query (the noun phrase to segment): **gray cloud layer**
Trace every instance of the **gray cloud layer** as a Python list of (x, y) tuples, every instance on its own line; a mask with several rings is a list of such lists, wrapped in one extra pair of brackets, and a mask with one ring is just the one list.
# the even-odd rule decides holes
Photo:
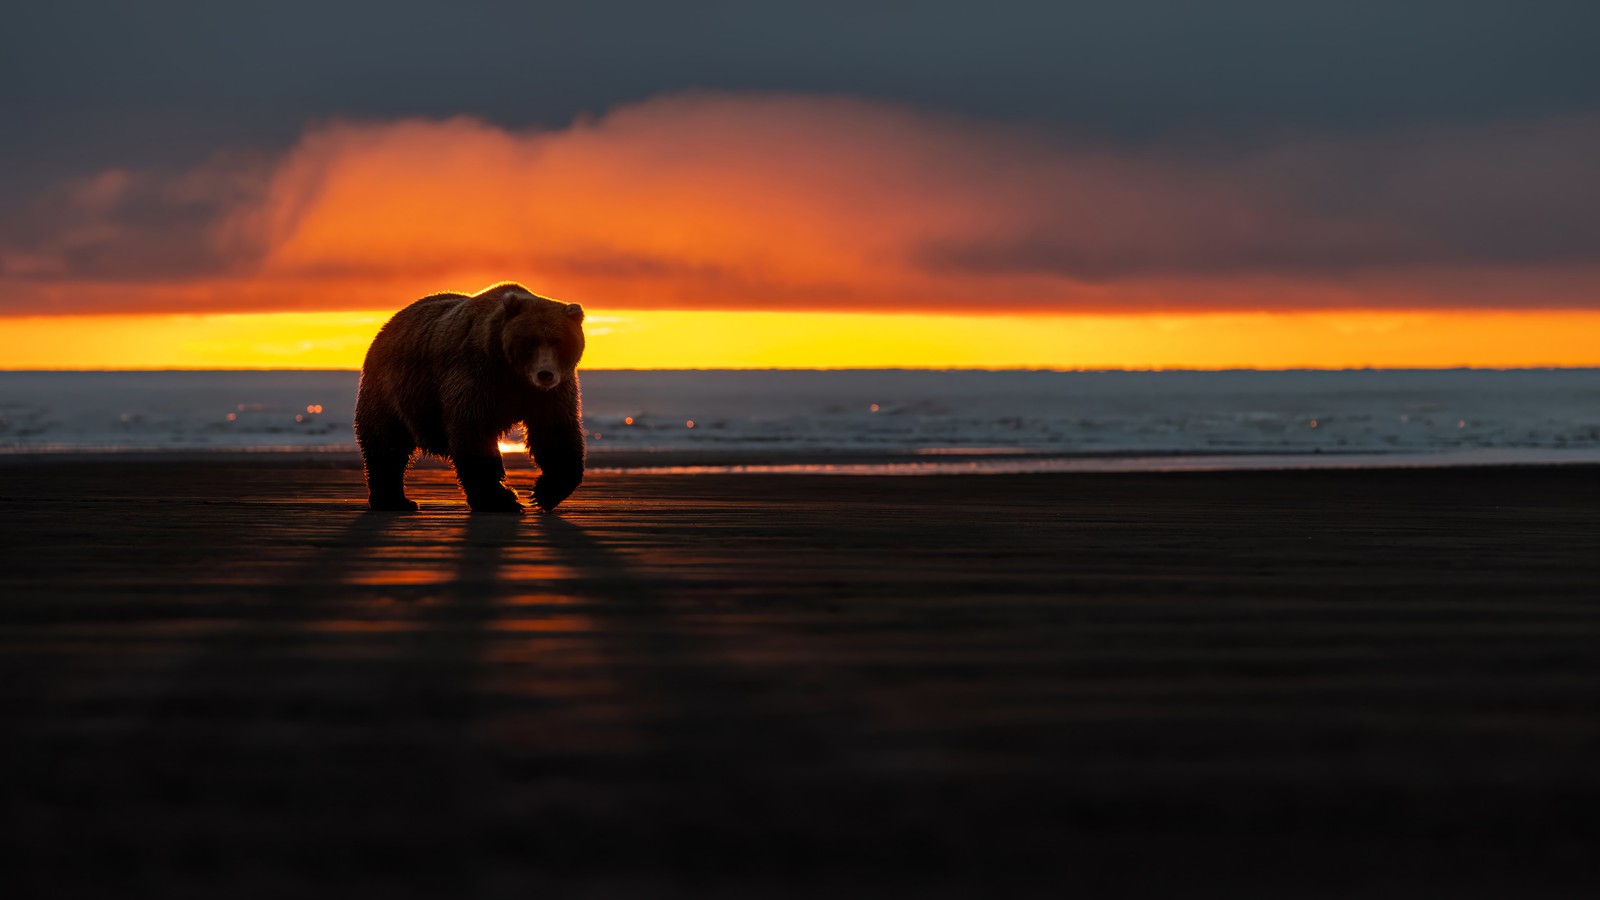
[(1600, 101), (1600, 64), (1592, 50), (1600, 8), (1583, 0), (1340, 0), (1336, 2), (1137, 0), (1095, 3), (957, 2), (731, 2), (449, 3), (415, 0), (360, 4), (289, 0), (266, 4), (64, 2), (30, 6), (9, 18), (0, 43), (0, 99), (10, 108), (129, 108), (282, 114), (295, 121), (318, 115), (482, 114), (495, 119), (555, 118), (681, 87), (854, 92), (993, 116), (1045, 116), (1112, 130), (1237, 122), (1320, 124), (1555, 111)]
[(997, 119), (1041, 120), (1095, 135), (1145, 136), (1188, 130), (1233, 134), (1276, 130), (1355, 131), (1432, 123), (1537, 117), (1600, 109), (1600, 55), (1591, 50), (1600, 28), (1600, 4), (1584, 0), (1126, 0), (1090, 3), (815, 0), (761, 3), (631, 0), (549, 3), (282, 0), (274, 3), (58, 1), (8, 10), (0, 43), (0, 201), (13, 198), (39, 179), (118, 165), (193, 165), (219, 147), (286, 147), (315, 119), (474, 115), (512, 128), (561, 125), (574, 116), (687, 88), (853, 94)]
[(106, 147), (107, 130), (153, 157), (221, 139), (290, 141), (307, 120), (339, 115), (366, 117), (477, 115), (511, 127), (560, 124), (573, 115), (687, 88), (845, 93), (993, 117), (1045, 119), (1092, 132), (1145, 135), (1182, 127), (1218, 131), (1292, 126), (1339, 130), (1425, 122), (1554, 114), (1600, 107), (1599, 4), (1582, 0), (1209, 0), (1121, 0), (1117, 2), (710, 2), (446, 3), (422, 0), (354, 4), (291, 0), (267, 4), (62, 2), (13, 10), (0, 33), (0, 108), (31, 127), (0, 138), (0, 152), (41, 157), (41, 145), (84, 156)]

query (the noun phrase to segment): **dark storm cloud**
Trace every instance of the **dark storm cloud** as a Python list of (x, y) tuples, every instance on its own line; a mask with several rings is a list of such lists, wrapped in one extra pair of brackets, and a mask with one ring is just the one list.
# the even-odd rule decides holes
[(1013, 206), (1009, 227), (962, 238), (939, 237), (920, 244), (913, 256), (934, 270), (950, 273), (1052, 275), (1092, 281), (1144, 275), (1239, 275), (1340, 276), (1372, 270), (1474, 265), (1500, 267), (1586, 264), (1600, 258), (1600, 178), (1595, 177), (1595, 160), (1600, 159), (1600, 117), (1575, 117), (1471, 127), (1437, 127), (1341, 138), (1286, 139), (1265, 147), (1195, 153), (1179, 145), (1105, 161), (1090, 180), (1051, 160), (1024, 177), (1029, 198)]
[(1600, 25), (1600, 3), (1465, 0), (1406, 2), (1200, 2), (1145, 0), (1097, 3), (936, 2), (664, 3), (649, 0), (573, 3), (396, 2), (355, 4), (292, 0), (271, 4), (68, 2), (32, 6), (8, 19), (0, 40), (0, 100), (8, 110), (34, 116), (183, 113), (244, 123), (266, 119), (297, 128), (305, 119), (328, 116), (479, 115), (507, 125), (556, 124), (574, 114), (683, 88), (847, 93), (958, 110), (979, 116), (1046, 118), (1101, 132), (1145, 132), (1173, 127), (1338, 126), (1556, 112), (1594, 106), (1600, 99), (1600, 57), (1591, 46)]
[(84, 178), (72, 178), (46, 186), (0, 216), (0, 274), (18, 274), (50, 280), (124, 280), (179, 279), (223, 273), (229, 266), (228, 256), (216, 235), (217, 224), (232, 210), (261, 199), (273, 160), (252, 154), (221, 153), (188, 171), (169, 173), (112, 168)]

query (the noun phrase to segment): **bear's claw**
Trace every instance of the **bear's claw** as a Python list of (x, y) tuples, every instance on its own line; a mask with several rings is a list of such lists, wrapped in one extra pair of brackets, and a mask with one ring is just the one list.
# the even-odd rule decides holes
[(539, 507), (545, 512), (551, 512), (573, 493), (574, 487), (556, 488), (539, 483), (535, 485), (534, 490), (530, 492), (530, 496)]

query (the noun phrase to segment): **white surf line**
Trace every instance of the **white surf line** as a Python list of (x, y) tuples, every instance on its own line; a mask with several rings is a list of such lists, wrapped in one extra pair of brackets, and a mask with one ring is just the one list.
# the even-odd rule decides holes
[(900, 475), (905, 476), (969, 474), (976, 475), (1074, 473), (1131, 473), (1424, 468), (1503, 466), (1588, 465), (1600, 464), (1600, 448), (1566, 449), (1494, 449), (1406, 453), (1294, 454), (1269, 454), (1031, 459), (983, 459), (955, 462), (818, 463), (593, 467), (589, 471), (604, 474), (687, 475), (754, 474)]

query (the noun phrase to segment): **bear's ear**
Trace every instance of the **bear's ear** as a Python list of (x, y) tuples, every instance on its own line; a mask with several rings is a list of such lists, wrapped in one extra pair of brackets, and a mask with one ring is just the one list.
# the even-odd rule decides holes
[(579, 323), (582, 323), (584, 319), (584, 311), (580, 304), (574, 303), (570, 303), (566, 305), (565, 312), (567, 316), (575, 320)]

